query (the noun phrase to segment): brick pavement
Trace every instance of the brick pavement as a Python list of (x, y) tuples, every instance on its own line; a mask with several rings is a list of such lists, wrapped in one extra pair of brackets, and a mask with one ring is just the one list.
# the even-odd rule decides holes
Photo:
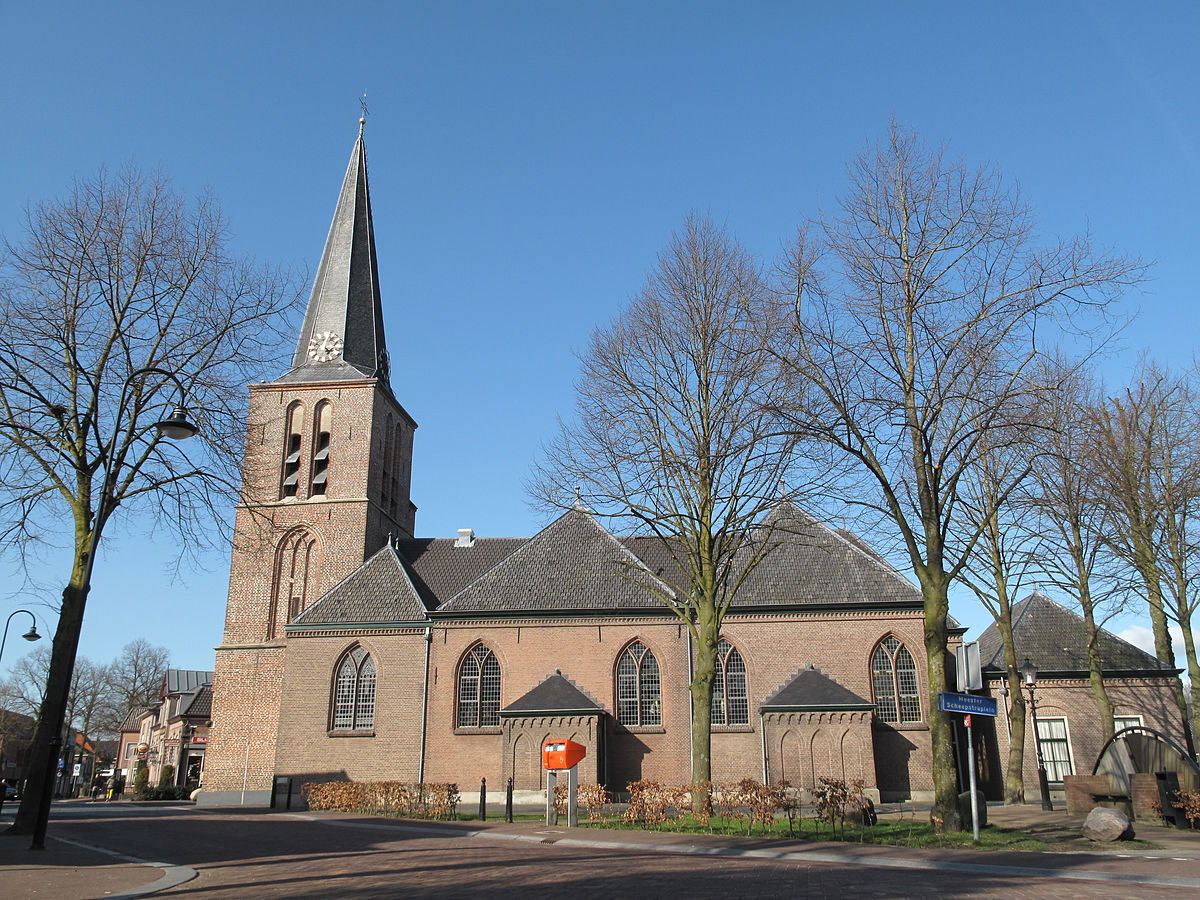
[[(686, 893), (699, 898), (752, 895), (756, 898), (852, 896), (896, 898), (920, 896), (1034, 898), (1177, 897), (1200, 891), (1200, 834), (1181, 832), (1166, 835), (1177, 842), (1151, 859), (1113, 854), (978, 853), (810, 843), (799, 844), (718, 837), (554, 829), (530, 823), (449, 826), (328, 814), (149, 808), (129, 804), (56, 806), (51, 836), (102, 845), (131, 857), (194, 867), (197, 879), (159, 893), (163, 896), (194, 894), (215, 900), (250, 897), (461, 897), (476, 892), (525, 900), (604, 897), (666, 897)], [(160, 870), (120, 863), (85, 848), (54, 842), (40, 861), (27, 858), (27, 838), (0, 840), (0, 897), (114, 897), (113, 891), (147, 885), (161, 875)], [(1034, 806), (1010, 811), (990, 811), (994, 823), (1005, 817), (1024, 817), (1047, 828), (1056, 824)], [(1090, 875), (1098, 881), (1066, 880), (1054, 874)]]

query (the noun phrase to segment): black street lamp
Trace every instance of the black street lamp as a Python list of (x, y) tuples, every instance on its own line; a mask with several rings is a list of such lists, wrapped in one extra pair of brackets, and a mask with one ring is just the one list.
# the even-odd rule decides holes
[[(187, 418), (185, 388), (176, 373), (157, 367), (145, 367), (133, 371), (124, 381), (114, 422), (114, 436), (100, 460), (105, 472), (96, 517), (98, 524), (86, 561), (82, 578), (78, 586), (69, 585), (64, 591), (64, 599), (74, 590), (84, 601), (90, 589), (90, 582), (103, 524), (115, 506), (112, 495), (116, 487), (114, 452), (119, 444), (116, 435), (121, 430), (129, 399), (129, 390), (136, 381), (148, 375), (160, 375), (173, 382), (178, 391), (178, 400), (173, 404), (171, 416), (154, 423), (159, 437), (174, 440), (183, 440), (196, 434), (200, 429)], [(41, 712), (48, 720), (61, 723), (65, 719), (70, 685), (72, 678), (82, 621), (82, 601), (80, 601), (78, 619), (65, 628), (61, 619), (55, 643), (61, 640), (69, 642), (69, 664), (65, 678), (55, 685), (52, 697), (49, 683)], [(31, 849), (44, 849), (46, 832), (57, 771), (58, 756), (62, 748), (62, 728), (57, 728), (49, 742), (46, 765)]]
[(42, 636), (37, 632), (36, 625), (36, 618), (32, 612), (25, 609), (18, 609), (11, 613), (7, 618), (3, 634), (3, 638), (0, 638), (0, 661), (3, 657), (3, 652), (7, 637), (9, 626), (13, 617), (19, 613), (24, 613), (30, 615), (33, 622), (28, 632), (21, 636), (26, 640), (32, 642), (39, 640)]
[(1035, 692), (1037, 683), (1037, 667), (1027, 656), (1024, 663), (1017, 668), (1029, 693), (1036, 752), (1042, 809), (1046, 811), (1052, 811), (1053, 807), (1050, 797), (1048, 778), (1044, 760), (1038, 724)]

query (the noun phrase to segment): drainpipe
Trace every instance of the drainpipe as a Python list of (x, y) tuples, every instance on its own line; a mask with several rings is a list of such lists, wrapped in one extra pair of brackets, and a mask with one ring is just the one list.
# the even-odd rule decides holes
[(421, 735), (419, 759), (418, 784), (424, 784), (425, 755), (428, 709), (428, 694), (432, 633), (431, 626), (427, 626), (425, 633), (426, 648), (425, 657), (425, 671), (423, 685)]
[(764, 786), (769, 786), (768, 775), (767, 745), (765, 733), (765, 717), (760, 709), (760, 729), (762, 752), (762, 771), (763, 775), (762, 782)]

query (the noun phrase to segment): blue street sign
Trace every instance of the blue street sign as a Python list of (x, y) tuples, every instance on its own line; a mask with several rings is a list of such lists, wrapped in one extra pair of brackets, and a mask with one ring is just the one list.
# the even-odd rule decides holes
[(974, 714), (994, 717), (998, 716), (998, 704), (995, 698), (966, 694), (939, 692), (938, 697), (938, 709), (945, 711), (966, 714)]

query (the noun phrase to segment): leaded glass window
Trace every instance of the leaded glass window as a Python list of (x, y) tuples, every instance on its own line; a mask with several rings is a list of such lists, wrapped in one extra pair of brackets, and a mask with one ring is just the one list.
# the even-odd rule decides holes
[(1052, 783), (1061, 783), (1065, 775), (1073, 774), (1070, 743), (1066, 718), (1049, 718), (1039, 717), (1037, 724), (1037, 732), (1047, 773), (1048, 781)]
[(376, 684), (376, 666), (368, 651), (357, 645), (343, 656), (337, 668), (335, 678), (332, 717), (332, 730), (373, 730)]
[(467, 654), (460, 669), (459, 680), (457, 726), (461, 728), (494, 727), (499, 725), (501, 670), (494, 654), (484, 644), (477, 644)]
[(639, 641), (635, 641), (621, 654), (617, 668), (618, 721), (625, 726), (657, 726), (662, 724), (661, 699), (661, 680), (659, 667), (656, 659), (646, 646)]
[(716, 668), (714, 674), (713, 695), (710, 719), (711, 725), (748, 725), (748, 700), (746, 670), (744, 661), (739, 652), (725, 638), (718, 642)]
[(877, 717), (880, 721), (893, 723), (921, 722), (921, 709), (916, 664), (911, 654), (898, 639), (890, 635), (879, 644), (872, 655), (872, 684)]

